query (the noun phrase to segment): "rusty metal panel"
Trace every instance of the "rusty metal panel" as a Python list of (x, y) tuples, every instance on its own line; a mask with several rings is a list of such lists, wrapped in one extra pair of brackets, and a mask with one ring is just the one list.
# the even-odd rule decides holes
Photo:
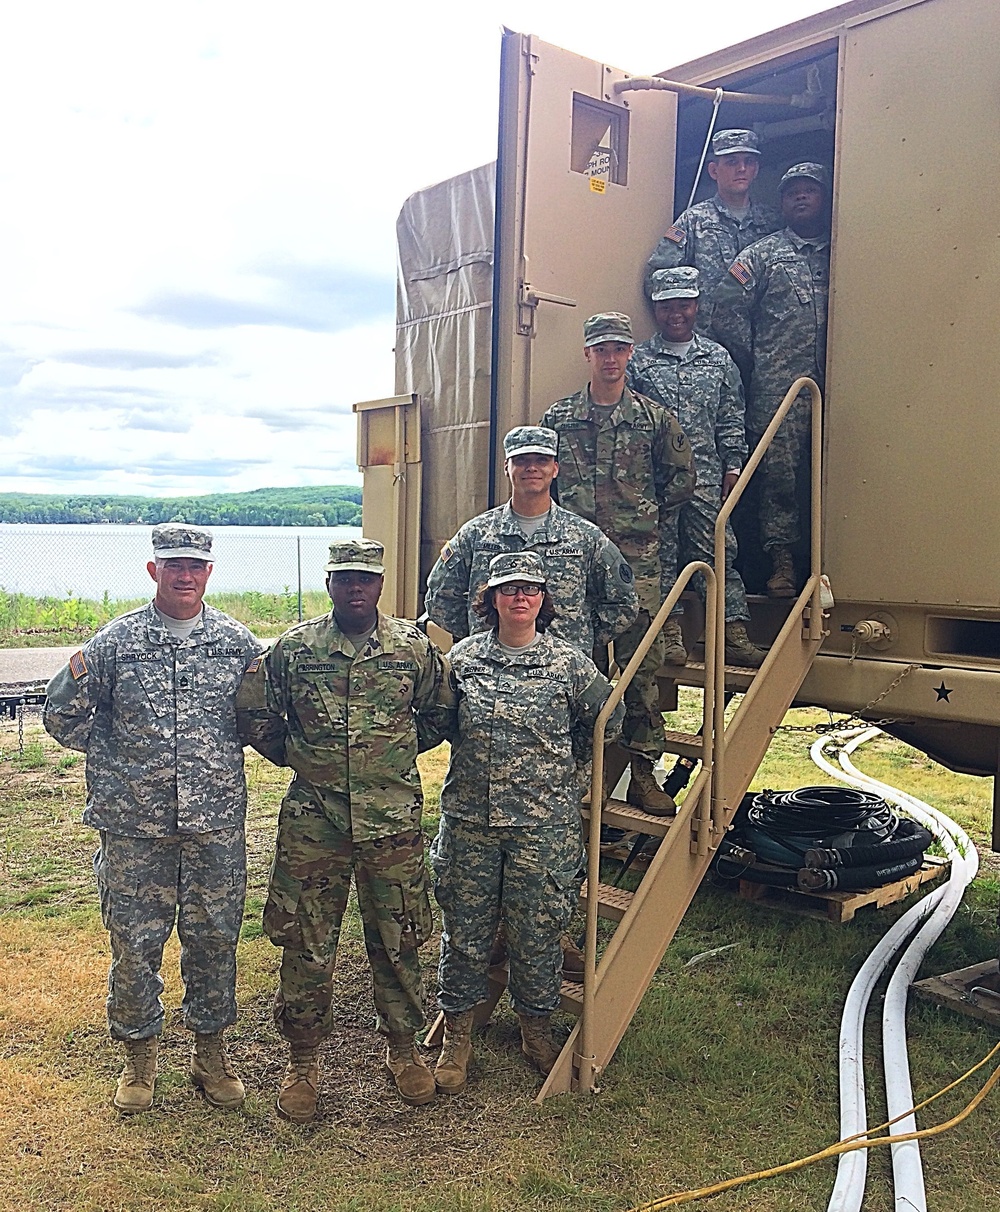
[(506, 498), (499, 444), (508, 427), (536, 419), (552, 401), (580, 387), (588, 379), (582, 352), (582, 323), (587, 316), (602, 310), (620, 310), (632, 315), (639, 339), (651, 334), (653, 323), (642, 293), (643, 259), (672, 220), (674, 143), (676, 97), (665, 93), (614, 94), (612, 85), (627, 74), (524, 35), (508, 35), (505, 86), (502, 97), (500, 182), (501, 222), (498, 255), (495, 442), (499, 443), (495, 469), (498, 501)]
[(1000, 281), (1000, 229), (988, 169), (1000, 159), (1000, 59), (1000, 6), (986, 0), (931, 0), (848, 29), (842, 41), (835, 245), (827, 402), (826, 563), (838, 599), (988, 607), (1000, 605), (1000, 573), (992, 515), (1000, 469), (995, 397), (1000, 371), (996, 282)]

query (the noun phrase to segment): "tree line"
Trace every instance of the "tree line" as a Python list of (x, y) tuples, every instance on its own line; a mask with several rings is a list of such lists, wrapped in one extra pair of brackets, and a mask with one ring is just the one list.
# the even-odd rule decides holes
[(361, 525), (361, 487), (337, 485), (314, 487), (266, 488), (243, 492), (160, 498), (139, 496), (9, 493), (0, 494), (0, 522), (21, 523), (136, 523), (151, 525), (174, 521), (203, 525), (240, 525), (317, 527), (339, 525)]

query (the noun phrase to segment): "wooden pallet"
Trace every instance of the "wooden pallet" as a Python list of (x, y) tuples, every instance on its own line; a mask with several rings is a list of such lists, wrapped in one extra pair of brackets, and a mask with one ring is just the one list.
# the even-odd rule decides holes
[(774, 887), (745, 880), (739, 880), (739, 895), (746, 900), (782, 908), (803, 916), (808, 916), (841, 924), (852, 920), (857, 910), (868, 905), (884, 908), (904, 899), (923, 885), (941, 878), (950, 866), (949, 860), (933, 856), (925, 856), (923, 865), (917, 872), (903, 879), (877, 888), (846, 891), (829, 891), (803, 892), (796, 888)]
[[(965, 1015), (988, 1023), (1000, 1028), (1000, 973), (997, 959), (988, 961), (952, 972), (915, 982), (912, 988), (921, 997)], [(977, 986), (994, 992), (975, 992)]]

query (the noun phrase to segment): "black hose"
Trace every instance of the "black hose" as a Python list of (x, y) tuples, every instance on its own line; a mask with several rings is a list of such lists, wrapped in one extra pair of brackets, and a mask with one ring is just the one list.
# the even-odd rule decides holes
[(825, 870), (803, 869), (798, 872), (797, 883), (800, 890), (813, 892), (838, 889), (849, 890), (874, 888), (903, 879), (919, 871), (923, 861), (922, 855), (902, 861), (875, 866)]
[(874, 846), (861, 846), (846, 848), (814, 848), (806, 851), (804, 858), (805, 868), (824, 869), (838, 867), (856, 868), (913, 858), (924, 853), (934, 840), (932, 834), (918, 823), (905, 819), (900, 821), (890, 840)]

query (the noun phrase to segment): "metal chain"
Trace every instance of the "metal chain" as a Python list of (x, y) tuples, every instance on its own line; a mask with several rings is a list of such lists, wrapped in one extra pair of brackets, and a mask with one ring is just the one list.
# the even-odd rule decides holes
[(18, 704), (17, 712), (18, 726), (18, 736), (19, 754), (22, 759), (24, 756), (24, 704), (22, 702)]
[(776, 731), (824, 734), (857, 725), (879, 727), (906, 722), (900, 719), (891, 717), (874, 720), (862, 718), (881, 702), (913, 672), (922, 667), (917, 664), (909, 664), (885, 689), (857, 712), (838, 720), (834, 720), (831, 712), (829, 722), (812, 725), (779, 725)]

